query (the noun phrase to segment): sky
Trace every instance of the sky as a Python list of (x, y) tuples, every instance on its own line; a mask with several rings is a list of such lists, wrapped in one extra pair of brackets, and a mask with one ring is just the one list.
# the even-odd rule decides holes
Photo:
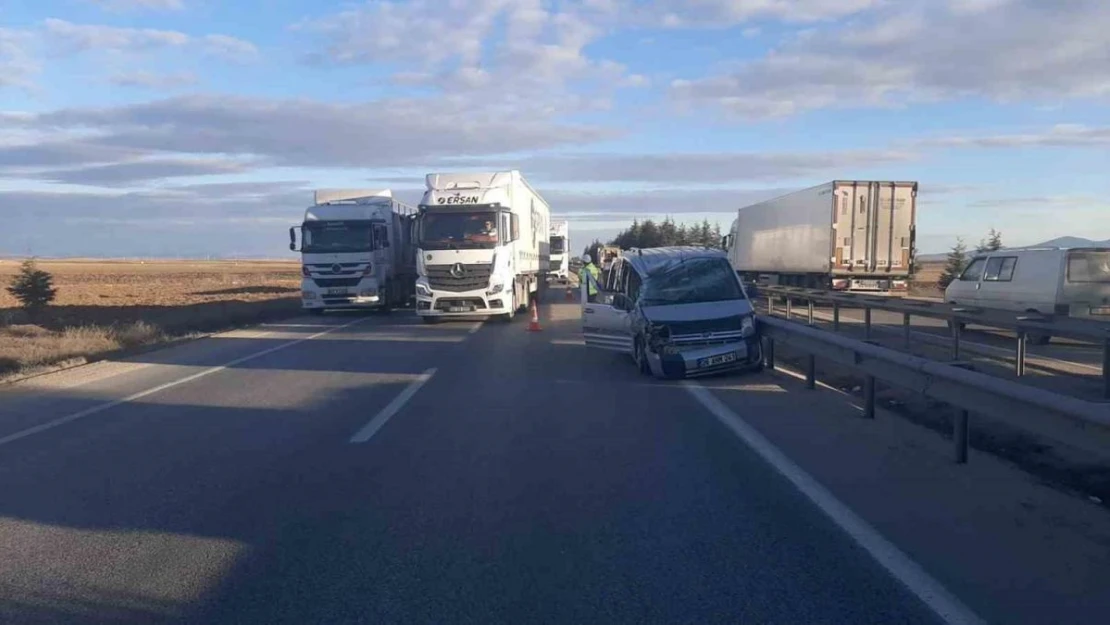
[(918, 250), (941, 253), (962, 236), (972, 244), (996, 227), (1007, 245), (1032, 244), (1059, 236), (1110, 237), (1110, 2), (1095, 0), (440, 0), (345, 2), (277, 0), (0, 0), (0, 254), (52, 256), (287, 256), (287, 228), (299, 222), (315, 188), (390, 188), (403, 200), (418, 202), (426, 172), (521, 170), (558, 216), (570, 219), (573, 246), (611, 237), (637, 217), (719, 222), (727, 230), (737, 207), (835, 179), (918, 180)]

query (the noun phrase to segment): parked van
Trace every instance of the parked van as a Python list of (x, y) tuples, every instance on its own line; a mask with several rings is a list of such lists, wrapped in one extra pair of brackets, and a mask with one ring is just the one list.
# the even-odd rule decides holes
[(668, 247), (630, 250), (614, 260), (607, 285), (599, 287), (595, 301), (589, 301), (586, 285), (581, 286), (583, 335), (586, 347), (628, 353), (643, 374), (663, 378), (695, 377), (743, 369), (756, 370), (762, 368), (762, 350), (753, 308), (724, 251), (697, 247)]
[[(1034, 312), (1049, 316), (1070, 316), (1110, 321), (1110, 248), (1016, 248), (976, 254), (960, 276), (949, 285), (944, 293), (947, 303), (1023, 312)], [(1050, 336), (1041, 335), (1029, 338), (1034, 342), (1043, 344), (1049, 342)]]

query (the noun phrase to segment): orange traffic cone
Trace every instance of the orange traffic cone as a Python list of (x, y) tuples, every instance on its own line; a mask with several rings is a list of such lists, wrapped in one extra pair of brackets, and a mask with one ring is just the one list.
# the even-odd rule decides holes
[(542, 329), (539, 323), (538, 311), (538, 307), (535, 301), (533, 299), (531, 309), (532, 307), (532, 313), (531, 320), (527, 328), (528, 332), (537, 332), (542, 330)]

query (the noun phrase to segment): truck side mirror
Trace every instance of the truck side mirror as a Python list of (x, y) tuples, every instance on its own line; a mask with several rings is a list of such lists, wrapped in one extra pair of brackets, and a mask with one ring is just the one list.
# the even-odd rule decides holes
[(296, 242), (295, 227), (289, 227), (289, 239), (290, 237), (289, 249), (292, 251), (297, 251)]

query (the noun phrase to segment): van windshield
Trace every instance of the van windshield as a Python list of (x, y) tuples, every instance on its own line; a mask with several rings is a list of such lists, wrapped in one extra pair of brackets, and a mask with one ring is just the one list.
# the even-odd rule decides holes
[(1067, 272), (1067, 281), (1073, 283), (1110, 283), (1110, 251), (1094, 250), (1090, 251), (1073, 251), (1068, 253)]
[(649, 306), (710, 302), (742, 299), (744, 295), (736, 275), (726, 259), (720, 258), (697, 258), (672, 261), (649, 272), (641, 290), (642, 305)]

